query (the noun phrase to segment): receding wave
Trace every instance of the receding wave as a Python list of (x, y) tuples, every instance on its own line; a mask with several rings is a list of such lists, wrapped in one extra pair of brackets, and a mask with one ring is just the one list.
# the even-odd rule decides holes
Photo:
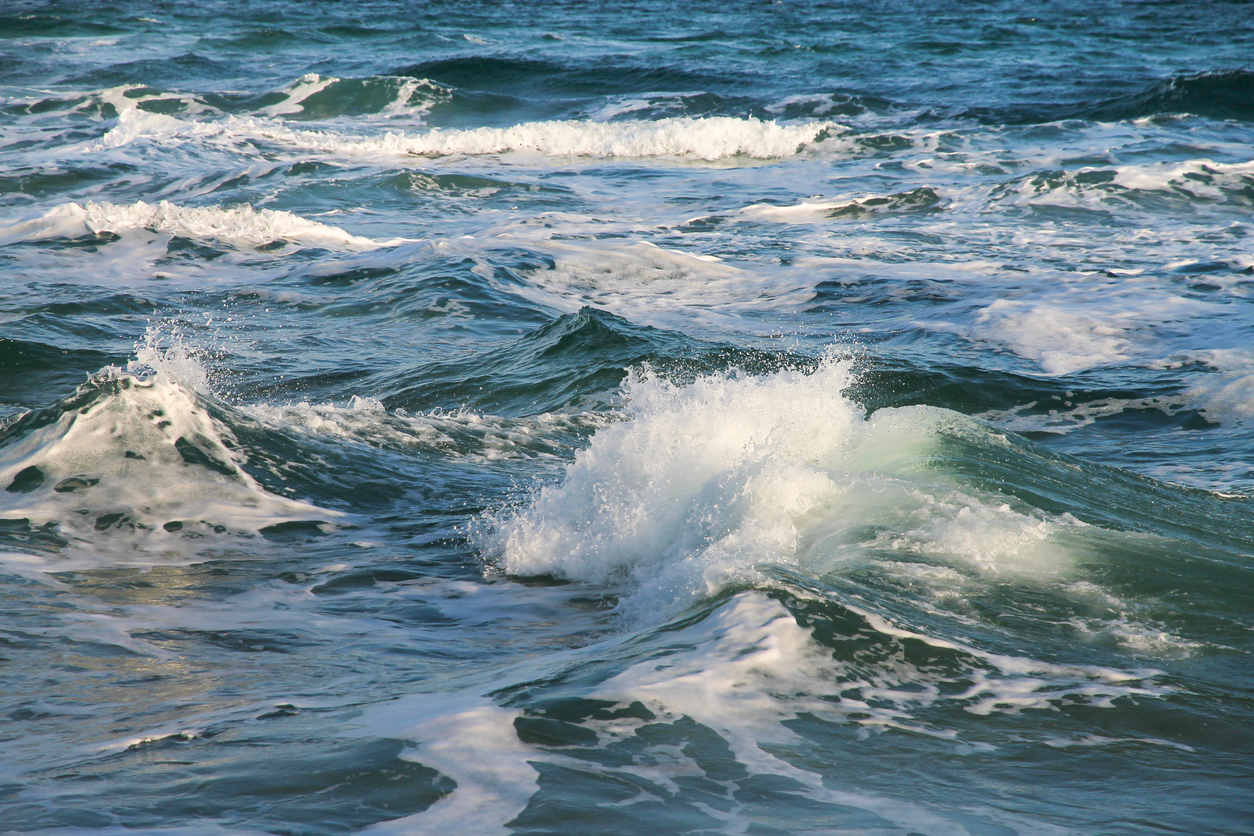
[(755, 204), (740, 210), (739, 216), (745, 219), (771, 221), (786, 223), (804, 223), (822, 219), (839, 220), (866, 220), (885, 215), (906, 215), (937, 211), (942, 208), (944, 201), (934, 188), (922, 187), (905, 192), (887, 195), (868, 195), (862, 198), (839, 201), (806, 201), (798, 204), (781, 206), (766, 204)]
[(1127, 165), (1104, 168), (1084, 168), (1077, 171), (1053, 170), (1038, 171), (995, 187), (989, 195), (993, 200), (1027, 206), (1048, 206), (1107, 211), (1114, 207), (1165, 208), (1196, 211), (1197, 207), (1209, 204), (1235, 206), (1245, 210), (1254, 202), (1254, 162), (1223, 163), (1208, 159), (1195, 159), (1150, 165)]

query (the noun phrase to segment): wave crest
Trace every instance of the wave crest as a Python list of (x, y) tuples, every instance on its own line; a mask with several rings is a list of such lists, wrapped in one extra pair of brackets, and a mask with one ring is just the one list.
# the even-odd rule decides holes
[(492, 155), (513, 152), (531, 152), (553, 157), (625, 158), (676, 157), (712, 161), (740, 157), (765, 160), (792, 157), (840, 127), (830, 122), (787, 124), (750, 117), (678, 117), (649, 121), (597, 122), (564, 120), (524, 123), (507, 128), (434, 129), (421, 133), (390, 132), (377, 136), (355, 136), (323, 131), (293, 129), (278, 121), (236, 116), (221, 122), (186, 122), (167, 116), (128, 110), (100, 141), (100, 148), (111, 148), (154, 137), (175, 143), (186, 137), (223, 139), (229, 142), (251, 137), (330, 154), (355, 156), (398, 155), (439, 157)]
[(871, 418), (843, 392), (856, 381), (850, 361), (828, 358), (813, 371), (787, 370), (763, 376), (710, 375), (683, 387), (637, 372), (625, 384), (630, 419), (601, 428), (567, 468), (562, 483), (541, 488), (524, 508), (496, 517), (477, 535), (479, 546), (509, 574), (552, 575), (593, 583), (626, 583), (631, 590), (626, 609), (664, 613), (735, 583), (760, 584), (759, 564), (789, 565), (823, 574), (885, 554), (949, 563), (975, 576), (1045, 578), (1066, 570), (1074, 561), (1055, 534), (1077, 522), (1011, 508), (1004, 498), (964, 490), (939, 474), (929, 475), (926, 464), (949, 434), (976, 433), (987, 441), (988, 431), (956, 413), (929, 407), (882, 409)]

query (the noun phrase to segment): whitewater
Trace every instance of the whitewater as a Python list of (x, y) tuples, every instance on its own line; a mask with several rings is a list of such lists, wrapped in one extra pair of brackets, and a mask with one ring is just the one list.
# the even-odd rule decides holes
[(173, 5), (15, 0), (0, 12), (0, 832), (28, 834), (512, 834), (1232, 836), (1254, 832), (1254, 72), (1254, 17), (1243, 3), (960, 3), (580, 4), (195, 2)]

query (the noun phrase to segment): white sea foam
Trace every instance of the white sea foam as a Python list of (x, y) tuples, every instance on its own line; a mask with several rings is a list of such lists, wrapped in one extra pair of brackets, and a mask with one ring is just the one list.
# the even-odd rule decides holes
[(1102, 418), (1119, 414), (1129, 410), (1156, 410), (1168, 415), (1175, 415), (1185, 408), (1188, 399), (1181, 396), (1162, 396), (1143, 398), (1104, 398), (1083, 402), (1074, 402), (1059, 396), (1057, 400), (1042, 402), (1034, 401), (1005, 409), (989, 410), (977, 416), (1015, 432), (1047, 432), (1061, 435), (1089, 426)]
[(975, 337), (1004, 345), (1021, 357), (1035, 361), (1047, 375), (1064, 375), (1100, 366), (1117, 364), (1130, 359), (1130, 344), (1127, 329), (1119, 323), (1120, 315), (1101, 319), (1054, 305), (998, 299), (980, 311), (976, 318), (972, 333)]
[(869, 419), (842, 392), (853, 381), (847, 362), (828, 359), (815, 372), (783, 371), (765, 376), (710, 376), (683, 387), (645, 375), (634, 375), (625, 386), (629, 420), (601, 428), (567, 468), (562, 484), (541, 488), (524, 508), (497, 518), (491, 531), (479, 534), (482, 548), (508, 572), (525, 575), (551, 574), (594, 583), (626, 583), (635, 592), (622, 604), (628, 612), (666, 612), (731, 583), (761, 581), (754, 567), (763, 561), (795, 565), (823, 574), (866, 559), (867, 548), (894, 550), (988, 577), (1049, 578), (1068, 571), (1075, 558), (1055, 535), (1081, 525), (1068, 517), (1028, 516), (996, 497), (977, 495), (927, 473), (922, 464), (945, 434), (966, 428), (995, 444), (997, 437), (956, 413), (925, 407), (881, 410)]
[[(994, 190), (994, 194), (1017, 205), (1077, 208), (1106, 212), (1117, 206), (1138, 205), (1154, 192), (1157, 200), (1179, 198), (1193, 210), (1208, 203), (1246, 204), (1248, 190), (1254, 183), (1254, 162), (1222, 163), (1207, 159), (1193, 159), (1188, 161), (1145, 165), (1112, 165), (1108, 167), (1041, 171)], [(1041, 163), (1054, 163), (1054, 160), (1040, 160)]]
[[(1017, 714), (1024, 710), (1049, 710), (1060, 702), (1070, 701), (1108, 707), (1117, 696), (1162, 696), (1171, 690), (1153, 681), (1160, 671), (1149, 669), (1126, 671), (1090, 665), (1063, 665), (988, 652), (902, 628), (866, 610), (849, 607), (877, 633), (896, 642), (913, 641), (966, 658), (965, 669), (950, 681), (937, 670), (924, 671), (900, 658), (900, 648), (871, 680), (832, 658), (832, 652), (817, 643), (788, 610), (760, 591), (739, 593), (712, 616), (669, 637), (679, 651), (635, 665), (599, 686), (595, 695), (622, 701), (639, 700), (669, 717), (690, 716), (716, 728), (759, 727), (795, 712), (810, 711), (877, 730), (894, 728), (952, 739), (953, 731), (929, 726), (912, 718), (919, 708), (950, 703), (972, 714)], [(959, 680), (964, 688), (950, 687)]]
[[(1051, 401), (1027, 403), (983, 413), (979, 416), (1015, 432), (1049, 432), (1063, 434), (1091, 425), (1100, 418), (1116, 415), (1129, 410), (1155, 410), (1167, 415), (1176, 415), (1187, 409), (1198, 409), (1209, 421), (1225, 425), (1242, 425), (1254, 418), (1254, 352), (1241, 348), (1218, 348), (1205, 350), (1187, 350), (1163, 359), (1150, 361), (1151, 367), (1174, 369), (1186, 362), (1200, 363), (1209, 369), (1211, 373), (1194, 376), (1192, 385), (1181, 393), (1140, 398), (1103, 398), (1081, 402), (1072, 400), (1072, 394), (1057, 396)], [(1092, 355), (1078, 357), (1063, 355), (1064, 368), (1083, 369)], [(1043, 335), (1029, 334), (1036, 346), (1046, 344)], [(1030, 347), (1019, 344), (1015, 353), (1027, 354)], [(1017, 338), (1008, 328), (1004, 333), (1008, 341)], [(1217, 471), (1224, 463), (1215, 463)]]
[[(1122, 671), (1094, 666), (1061, 665), (983, 652), (962, 644), (932, 638), (895, 625), (868, 612), (852, 608), (878, 634), (898, 646), (871, 676), (835, 659), (786, 608), (759, 591), (739, 593), (708, 618), (667, 635), (673, 651), (637, 664), (601, 684), (592, 696), (624, 703), (640, 700), (664, 722), (689, 718), (717, 732), (751, 774), (774, 775), (797, 781), (802, 794), (816, 802), (851, 806), (878, 814), (899, 827), (931, 833), (968, 833), (945, 814), (874, 794), (835, 790), (797, 760), (780, 753), (797, 750), (798, 736), (781, 722), (805, 713), (835, 722), (856, 724), (866, 734), (892, 730), (953, 741), (957, 750), (990, 751), (994, 746), (980, 740), (978, 726), (962, 732), (917, 719), (920, 709), (954, 707), (976, 715), (1014, 715), (1026, 710), (1048, 711), (1069, 703), (1109, 708), (1120, 697), (1163, 697), (1170, 689), (1154, 681), (1157, 670)], [(918, 642), (966, 658), (962, 671), (948, 678), (936, 668), (922, 669), (906, 660), (904, 642)], [(640, 723), (620, 719), (596, 724), (602, 746), (632, 735)], [(649, 751), (661, 768), (627, 768), (631, 773), (672, 786), (665, 753)]]
[(329, 528), (346, 519), (345, 514), (270, 494), (239, 465), (229, 430), (212, 418), (191, 387), (204, 384), (207, 375), (184, 351), (163, 352), (149, 345), (133, 367), (151, 372), (146, 378), (112, 367), (98, 374), (86, 389), (98, 391), (76, 407), (65, 410), (53, 421), (12, 439), (0, 451), (0, 483), (10, 488), (0, 496), (0, 511), (10, 518), (25, 519), (33, 526), (49, 525), (91, 564), (98, 552), (126, 553), (128, 563), (160, 562), (183, 551), (183, 535), (220, 534), (254, 535), (265, 527), (288, 521), (316, 521)]
[(1231, 193), (1239, 195), (1254, 184), (1254, 161), (1239, 163), (1221, 163), (1206, 159), (1197, 159), (1179, 163), (1168, 163), (1149, 166), (1122, 166), (1116, 168), (1113, 182), (1127, 189), (1182, 192), (1192, 197), (1207, 200), (1222, 200)]
[(95, 202), (61, 204), (42, 214), (0, 226), (0, 245), (51, 239), (73, 239), (105, 233), (123, 235), (138, 231), (146, 231), (251, 249), (280, 243), (357, 252), (403, 243), (405, 239), (377, 240), (350, 234), (339, 228), (306, 219), (285, 211), (254, 208), (248, 205), (233, 207), (183, 207), (163, 200), (155, 204), (140, 201), (130, 204)]
[[(457, 782), (455, 790), (424, 812), (374, 826), (372, 833), (439, 832), (471, 822), (475, 832), (498, 832), (533, 800), (541, 764), (607, 776), (631, 775), (680, 797), (689, 796), (685, 779), (699, 777), (716, 785), (730, 803), (702, 810), (732, 829), (741, 825), (750, 803), (738, 797), (737, 777), (715, 774), (676, 741), (638, 732), (667, 723), (697, 723), (725, 741), (745, 777), (773, 776), (794, 783), (794, 791), (811, 802), (866, 810), (902, 830), (963, 836), (970, 831), (944, 810), (915, 805), (892, 794), (834, 788), (793, 753), (807, 744), (786, 722), (804, 714), (859, 728), (862, 736), (891, 731), (951, 741), (957, 751), (990, 751), (977, 726), (961, 731), (918, 718), (923, 709), (1012, 716), (1025, 711), (1049, 711), (1067, 703), (1109, 708), (1120, 697), (1158, 698), (1168, 693), (1151, 670), (1120, 671), (1096, 666), (1061, 665), (987, 652), (913, 632), (863, 610), (852, 609), (881, 640), (888, 658), (869, 675), (863, 663), (840, 662), (782, 604), (758, 590), (738, 593), (705, 618), (658, 635), (666, 650), (631, 665), (594, 687), (586, 696), (623, 705), (641, 703), (654, 715), (646, 721), (634, 712), (611, 719), (584, 718), (580, 724), (596, 736), (583, 749), (621, 749), (610, 766), (593, 757), (571, 757), (560, 749), (523, 743), (514, 728), (522, 712), (503, 708), (473, 690), (444, 694), (417, 694), (368, 707), (350, 733), (406, 740), (418, 745), (401, 756), (437, 769)], [(964, 660), (947, 675), (947, 666), (920, 667), (907, 660), (906, 643), (920, 642)], [(578, 665), (589, 653), (600, 659), (606, 644), (552, 655), (546, 663)], [(526, 678), (538, 674), (534, 663), (522, 663), (511, 674)], [(1062, 740), (1054, 734), (1039, 741), (1052, 747)]]
[(119, 112), (114, 125), (100, 139), (81, 148), (82, 152), (95, 153), (121, 148), (141, 140), (160, 140), (167, 144), (183, 144), (221, 136), (223, 130), (220, 122), (187, 120), (164, 114), (140, 110), (132, 106)]
[(918, 212), (938, 208), (943, 198), (932, 188), (920, 188), (912, 191), (888, 195), (866, 194), (859, 197), (847, 197), (825, 200), (813, 199), (790, 205), (754, 204), (743, 208), (734, 216), (738, 219), (796, 224), (812, 223), (837, 218), (865, 219), (876, 216)]
[(1088, 642), (1113, 645), (1129, 655), (1156, 658), (1188, 658), (1205, 651), (1208, 645), (1181, 637), (1161, 624), (1146, 623), (1128, 616), (1121, 616), (1113, 618), (1072, 618), (1071, 625), (1079, 636)]
[(827, 126), (823, 124), (787, 125), (750, 118), (713, 117), (703, 118), (680, 117), (655, 121), (606, 123), (567, 121), (525, 123), (507, 128), (481, 128), (466, 130), (433, 130), (421, 135), (389, 134), (383, 137), (346, 140), (303, 132), (289, 136), (275, 135), (298, 145), (308, 144), (321, 150), (360, 150), (435, 156), (499, 154), (515, 151), (532, 151), (555, 157), (687, 157), (710, 161), (739, 156), (763, 159), (790, 157), (819, 138)]
[(115, 148), (143, 139), (170, 142), (217, 137), (229, 141), (257, 137), (304, 149), (343, 155), (376, 155), (465, 156), (501, 154), (520, 150), (555, 157), (684, 157), (709, 161), (738, 157), (769, 159), (789, 157), (821, 139), (832, 126), (824, 121), (792, 125), (754, 118), (712, 117), (702, 118), (678, 117), (653, 121), (607, 123), (569, 120), (525, 123), (506, 128), (434, 129), (420, 133), (390, 132), (380, 136), (356, 136), (320, 131), (294, 129), (279, 121), (236, 116), (219, 122), (189, 122), (137, 111), (126, 111), (99, 143), (99, 148)]
[[(592, 696), (624, 703), (640, 700), (665, 722), (689, 718), (716, 732), (728, 743), (736, 761), (752, 775), (771, 775), (797, 782), (800, 793), (812, 801), (867, 810), (902, 828), (949, 836), (965, 835), (968, 831), (944, 816), (902, 800), (875, 794), (830, 789), (817, 774), (776, 753), (799, 738), (781, 722), (806, 711), (831, 719), (854, 717), (867, 728), (901, 728), (924, 731), (908, 720), (908, 713), (888, 704), (891, 688), (880, 688), (866, 699), (830, 700), (852, 683), (838, 683), (830, 656), (782, 605), (759, 592), (741, 593), (708, 618), (669, 637), (678, 651), (631, 667), (600, 685)], [(659, 765), (650, 768), (626, 767), (626, 771), (681, 792), (673, 777), (684, 773), (670, 765), (672, 761), (689, 762), (685, 752), (666, 753), (665, 746), (650, 746), (647, 759)], [(633, 735), (639, 723), (617, 721), (600, 725), (604, 743)], [(740, 821), (738, 804), (719, 817), (730, 826)], [(724, 790), (734, 799), (734, 785)]]
[(787, 223), (809, 223), (826, 218), (833, 210), (850, 205), (850, 201), (836, 201), (810, 200), (790, 205), (754, 204), (739, 210), (738, 217), (753, 220), (764, 220)]

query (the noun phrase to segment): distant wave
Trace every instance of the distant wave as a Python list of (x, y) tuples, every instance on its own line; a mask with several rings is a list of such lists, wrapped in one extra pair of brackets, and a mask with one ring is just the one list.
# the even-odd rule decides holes
[(822, 140), (837, 125), (827, 122), (788, 124), (754, 118), (711, 117), (707, 118), (678, 117), (658, 120), (608, 123), (568, 120), (525, 123), (505, 128), (484, 127), (465, 130), (434, 129), (420, 133), (391, 132), (378, 136), (357, 136), (290, 128), (279, 121), (234, 117), (220, 123), (186, 122), (168, 116), (131, 111), (120, 114), (117, 125), (100, 140), (98, 149), (121, 147), (141, 139), (194, 137), (259, 138), (326, 153), (355, 155), (396, 154), (428, 156), (481, 155), (531, 151), (554, 157), (629, 158), (678, 156), (710, 161), (736, 157), (772, 159), (794, 156), (807, 146)]
[(1242, 70), (1204, 72), (1178, 76), (1158, 82), (1138, 93), (1109, 100), (1094, 107), (1089, 113), (1090, 118), (1109, 120), (1131, 119), (1163, 114), (1186, 113), (1220, 119), (1232, 119), (1246, 121), (1254, 119), (1254, 71)]
[(587, 96), (598, 96), (615, 93), (702, 89), (725, 86), (727, 80), (715, 75), (690, 71), (671, 66), (646, 66), (610, 60), (576, 66), (545, 60), (491, 56), (464, 56), (423, 62), (395, 70), (393, 75), (427, 79), (464, 89), (508, 94), (541, 93)]
[(1072, 119), (1096, 121), (1120, 121), (1159, 116), (1187, 114), (1211, 118), (1244, 121), (1254, 120), (1254, 70), (1226, 70), (1183, 74), (1153, 82), (1139, 91), (1089, 102), (993, 107), (973, 107), (962, 110), (960, 115), (988, 124), (1032, 124)]
[(285, 211), (258, 209), (245, 205), (234, 207), (182, 207), (163, 200), (151, 205), (141, 200), (131, 204), (96, 202), (62, 204), (41, 215), (0, 226), (0, 245), (48, 239), (72, 239), (109, 233), (117, 235), (143, 229), (199, 240), (204, 240), (245, 248), (265, 247), (280, 243), (347, 251), (363, 251), (402, 242), (398, 240), (380, 241), (354, 235), (336, 227), (305, 219)]

